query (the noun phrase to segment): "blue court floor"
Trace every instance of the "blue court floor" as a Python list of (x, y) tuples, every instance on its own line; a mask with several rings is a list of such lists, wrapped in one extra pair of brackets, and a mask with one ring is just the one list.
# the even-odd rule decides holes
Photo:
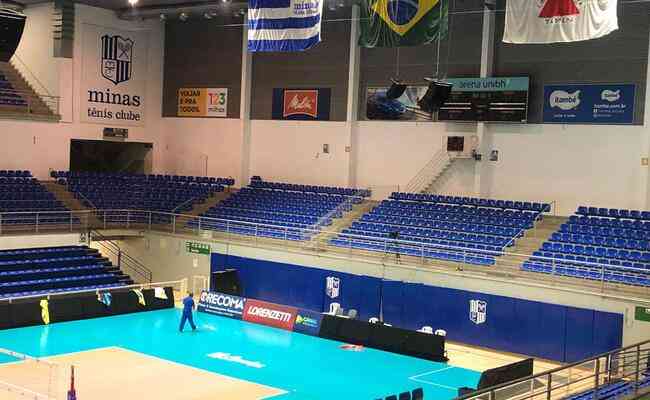
[[(116, 346), (197, 368), (282, 389), (288, 393), (273, 398), (279, 400), (296, 400), (355, 399), (370, 400), (420, 387), (424, 387), (425, 399), (446, 400), (456, 397), (458, 387), (476, 385), (480, 376), (479, 372), (453, 367), (447, 365), (371, 349), (356, 352), (339, 349), (341, 343), (202, 313), (196, 313), (197, 332), (178, 333), (179, 309), (170, 309), (158, 311), (0, 331), (0, 347), (37, 357), (42, 357)], [(233, 361), (238, 355), (244, 362)], [(183, 384), (179, 382), (179, 395)], [(215, 358), (214, 353), (222, 353)]]

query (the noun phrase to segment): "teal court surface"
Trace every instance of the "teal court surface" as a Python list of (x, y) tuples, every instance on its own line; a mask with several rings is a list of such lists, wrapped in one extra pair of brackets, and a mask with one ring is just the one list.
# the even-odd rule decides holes
[[(465, 386), (475, 387), (480, 376), (479, 372), (367, 348), (359, 352), (340, 349), (341, 343), (277, 329), (202, 313), (194, 315), (199, 331), (178, 333), (180, 309), (169, 309), (158, 311), (0, 331), (0, 347), (35, 357), (52, 357), (106, 348), (118, 348), (163, 360), (168, 363), (186, 366), (192, 371), (205, 371), (279, 389), (271, 398), (279, 400), (374, 399), (420, 387), (425, 390), (425, 399), (447, 400), (456, 397), (458, 388)], [(179, 378), (177, 399), (197, 399), (197, 396), (182, 396), (191, 391)], [(123, 374), (129, 374), (130, 369), (138, 368), (137, 362), (127, 362), (120, 368)], [(10, 357), (0, 356), (0, 363), (14, 361)], [(152, 382), (142, 382), (145, 387)]]

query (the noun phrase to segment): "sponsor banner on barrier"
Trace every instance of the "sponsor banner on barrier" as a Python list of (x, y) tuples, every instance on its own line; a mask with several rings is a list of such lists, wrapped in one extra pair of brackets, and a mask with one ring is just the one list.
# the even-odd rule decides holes
[(330, 120), (330, 115), (331, 89), (327, 88), (301, 89), (295, 89), (273, 88), (272, 118), (280, 120)]
[(294, 307), (285, 306), (252, 299), (248, 299), (245, 303), (242, 320), (246, 321), (279, 328), (291, 331), (293, 330), (298, 309)]
[(199, 303), (197, 307), (198, 311), (216, 315), (224, 316), (237, 319), (241, 319), (247, 303), (246, 299), (242, 297), (213, 292), (202, 291)]
[(566, 85), (548, 85), (544, 87), (543, 122), (548, 123), (577, 124), (634, 124), (635, 90), (635, 84), (568, 84)]
[(323, 316), (319, 313), (309, 310), (299, 309), (296, 316), (294, 327), (294, 331), (297, 332), (314, 336), (318, 336), (320, 332), (320, 328)]

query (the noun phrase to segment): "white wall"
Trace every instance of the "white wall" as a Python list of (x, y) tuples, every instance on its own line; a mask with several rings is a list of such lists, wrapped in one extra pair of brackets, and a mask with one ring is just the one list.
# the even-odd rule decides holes
[[(258, 175), (269, 181), (279, 181), (303, 184), (338, 186), (347, 186), (349, 154), (346, 150), (349, 135), (344, 122), (266, 121), (253, 120), (251, 124), (251, 175)], [(323, 154), (323, 144), (329, 144), (329, 154)]]
[(215, 177), (234, 177), (236, 181), (236, 186), (240, 186), (242, 135), (241, 120), (237, 119), (181, 118), (164, 118), (162, 125), (162, 130), (165, 136), (165, 151), (169, 156), (162, 161), (161, 168), (168, 173), (183, 175), (203, 175)]
[(46, 247), (63, 246), (80, 245), (84, 244), (79, 233), (71, 233), (69, 234), (52, 234), (30, 235), (6, 236), (0, 236), (0, 250), (13, 249), (35, 248)]
[(59, 60), (54, 58), (53, 31), (53, 20), (54, 4), (50, 3), (39, 4), (26, 8), (24, 12), (27, 17), (22, 39), (11, 64), (17, 67), (26, 79), (39, 94), (59, 96)]
[[(61, 69), (58, 74), (59, 89), (63, 122), (57, 123), (46, 123), (6, 120), (0, 120), (0, 140), (3, 144), (0, 148), (0, 169), (30, 169), (36, 177), (43, 179), (48, 178), (50, 169), (65, 170), (69, 169), (69, 151), (70, 139), (101, 139), (104, 125), (80, 123), (80, 96), (85, 94), (79, 93), (81, 78), (81, 27), (84, 22), (108, 26), (126, 30), (144, 30), (149, 32), (148, 73), (146, 96), (146, 127), (129, 128), (129, 141), (154, 143), (154, 172), (164, 172), (163, 165), (165, 142), (161, 122), (162, 86), (164, 42), (164, 27), (159, 21), (135, 22), (118, 20), (114, 13), (107, 10), (76, 4), (76, 31), (73, 60), (57, 60), (66, 67)], [(28, 53), (27, 49), (32, 45), (37, 49), (45, 48), (47, 41), (52, 48), (52, 35), (43, 34), (39, 41), (32, 42), (30, 37), (25, 37), (21, 43), (24, 54)], [(30, 64), (37, 66), (50, 64), (51, 53), (44, 52), (39, 59), (37, 50), (28, 52), (36, 57)], [(40, 12), (48, 8), (43, 6), (34, 6)], [(51, 32), (51, 20), (46, 27)]]

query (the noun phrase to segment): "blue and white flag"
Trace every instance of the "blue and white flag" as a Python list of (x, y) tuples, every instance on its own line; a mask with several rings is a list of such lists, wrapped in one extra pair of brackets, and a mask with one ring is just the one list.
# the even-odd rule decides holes
[(323, 0), (248, 0), (248, 51), (253, 52), (290, 52), (307, 50), (320, 42), (321, 20), (323, 4)]

